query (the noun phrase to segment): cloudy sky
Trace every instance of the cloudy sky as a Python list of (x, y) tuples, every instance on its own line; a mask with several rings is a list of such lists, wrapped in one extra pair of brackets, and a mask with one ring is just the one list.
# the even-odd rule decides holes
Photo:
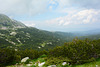
[(3, 14), (4, 14), (10, 17), (11, 18), (22, 22), (26, 25), (34, 27), (45, 30), (52, 31), (63, 31), (67, 32), (68, 31), (82, 31), (96, 29), (100, 28), (100, 0), (0, 0), (0, 13)]

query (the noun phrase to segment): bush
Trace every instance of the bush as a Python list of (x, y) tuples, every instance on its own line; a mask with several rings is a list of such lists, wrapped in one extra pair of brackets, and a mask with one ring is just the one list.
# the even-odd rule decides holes
[(59, 67), (69, 67), (71, 66), (67, 64), (65, 65), (60, 64), (56, 66)]
[(20, 62), (21, 60), (21, 56), (20, 55), (16, 55), (15, 59), (16, 63)]
[(70, 63), (72, 61), (66, 57), (67, 58), (63, 57), (49, 57), (46, 62), (45, 65), (45, 66), (54, 65), (62, 64), (64, 62)]
[[(50, 65), (54, 64), (57, 65), (62, 63), (63, 62), (67, 62), (71, 64), (81, 64), (89, 62), (95, 61), (95, 59), (100, 58), (100, 38), (99, 40), (95, 40), (91, 41), (87, 39), (83, 40), (75, 39), (71, 42), (65, 43), (64, 46), (58, 46), (53, 49), (52, 49), (48, 51), (42, 50), (44, 51), (39, 51), (32, 49), (28, 50), (30, 49), (22, 50), (15, 51), (14, 49), (12, 49), (4, 48), (6, 49), (0, 49), (0, 66), (2, 66), (2, 67), (6, 65), (18, 63), (22, 58), (26, 57), (30, 57), (30, 59), (37, 59), (37, 57), (39, 61), (40, 60), (42, 62), (47, 61), (45, 65), (47, 66)], [(29, 63), (30, 60), (28, 60), (27, 59), (26, 64)]]
[(32, 60), (31, 59), (27, 59), (29, 60), (26, 60), (25, 64), (30, 64), (28, 63)]
[(67, 56), (67, 57), (71, 59), (73, 61), (72, 64), (82, 64), (87, 62), (91, 62), (89, 61), (93, 56), (94, 58), (95, 51), (95, 47), (94, 49), (92, 44), (91, 46), (91, 42), (87, 41), (77, 40), (73, 40), (75, 41), (65, 44), (67, 48), (67, 53), (68, 51)]
[(31, 59), (36, 59), (40, 56), (38, 51), (33, 49), (29, 49), (31, 50), (27, 49), (25, 50), (20, 50), (18, 53), (19, 56), (20, 54), (21, 58), (21, 59), (25, 57), (29, 57)]
[(41, 56), (39, 57), (42, 58), (47, 57), (48, 56), (44, 54)]
[(87, 39), (83, 40), (75, 39), (71, 42), (65, 43), (64, 46), (58, 46), (55, 48), (51, 50), (49, 50), (48, 58), (49, 57), (60, 57), (60, 56), (65, 58), (66, 57), (67, 57), (72, 60), (71, 63), (72, 64), (81, 64), (86, 63), (92, 61), (94, 61), (94, 59), (98, 58), (100, 54), (100, 40), (92, 41), (91, 41)]
[(7, 65), (15, 63), (16, 57), (15, 50), (11, 49), (10, 49), (4, 48), (6, 49), (0, 49), (0, 65), (4, 66)]

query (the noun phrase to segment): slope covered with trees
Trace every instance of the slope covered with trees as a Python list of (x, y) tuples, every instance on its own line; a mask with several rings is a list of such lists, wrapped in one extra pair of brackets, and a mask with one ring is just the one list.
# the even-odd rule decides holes
[(29, 57), (31, 60), (39, 58), (41, 55), (47, 55), (46, 59), (45, 57), (45, 62), (46, 62), (44, 66), (55, 65), (53, 64), (58, 65), (62, 63), (62, 62), (66, 62), (70, 64), (68, 65), (81, 64), (82, 64), (90, 62), (95, 61), (95, 60), (100, 58), (100, 39), (98, 40), (92, 40), (92, 41), (87, 39), (83, 40), (75, 39), (71, 42), (68, 42), (66, 43), (62, 46), (58, 46), (53, 49), (47, 51), (43, 50), (45, 51), (39, 51), (31, 49), (21, 50), (14, 51), (16, 50), (13, 49), (5, 49), (7, 48), (3, 49), (0, 49), (0, 63), (1, 63), (0, 65), (4, 65), (13, 64), (17, 62), (20, 62), (21, 59), (25, 57)]
[(16, 30), (10, 30), (12, 29), (6, 30), (0, 30), (0, 38), (1, 42), (0, 43), (0, 47), (2, 48), (9, 47), (7, 48), (12, 47), (21, 49), (24, 48), (22, 49), (30, 48), (39, 49), (44, 48), (48, 48), (53, 47), (57, 45), (61, 45), (65, 42), (64, 41), (59, 34), (56, 34), (51, 32), (45, 31), (30, 27), (26, 27), (28, 28), (20, 28)]
[[(26, 26), (22, 23), (15, 20), (11, 19), (7, 16), (2, 14), (0, 14), (0, 48), (7, 48), (5, 47), (9, 48), (24, 49), (28, 48), (27, 49), (33, 48), (31, 49), (36, 49), (40, 50), (45, 49), (52, 48), (58, 45), (58, 46), (63, 44), (63, 43), (67, 41), (71, 41), (73, 39), (74, 35), (70, 33), (66, 33), (67, 34), (66, 35), (62, 35), (65, 34), (65, 33), (55, 32), (51, 32), (37, 29), (37, 28), (32, 27), (28, 27)], [(66, 38), (63, 38), (64, 37)]]

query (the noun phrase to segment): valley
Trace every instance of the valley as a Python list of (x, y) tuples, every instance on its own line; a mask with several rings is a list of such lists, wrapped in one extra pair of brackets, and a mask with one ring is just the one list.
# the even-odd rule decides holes
[[(93, 66), (97, 66), (96, 65), (100, 66), (100, 60), (97, 59), (100, 59), (100, 33), (98, 28), (98, 31), (94, 30), (81, 32), (62, 32), (56, 31), (54, 32), (43, 30), (38, 29), (34, 27), (29, 27), (18, 21), (10, 19), (10, 18), (5, 15), (1, 14), (0, 15), (0, 66), (4, 66), (12, 67), (16, 66), (16, 63), (19, 66), (27, 67), (27, 65), (31, 65), (28, 67), (41, 67), (41, 66), (38, 65), (43, 63), (42, 67), (47, 67), (52, 67), (53, 64), (54, 66), (55, 67), (79, 67), (83, 66), (89, 67), (93, 62)], [(29, 59), (24, 62), (21, 62), (21, 58), (22, 59), (26, 57), (29, 57)], [(95, 32), (96, 33), (91, 33), (91, 32)], [(62, 64), (65, 63), (64, 65)]]

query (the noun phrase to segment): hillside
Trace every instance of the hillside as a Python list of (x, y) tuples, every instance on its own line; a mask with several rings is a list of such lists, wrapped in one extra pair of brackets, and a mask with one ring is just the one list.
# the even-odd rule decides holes
[(26, 26), (22, 23), (15, 20), (10, 19), (8, 16), (1, 14), (0, 15), (0, 48), (7, 48), (5, 47), (9, 48), (24, 49), (31, 49), (29, 48), (41, 50), (46, 49), (46, 50), (54, 48), (56, 46), (60, 46), (64, 44), (66, 42), (72, 41), (74, 37), (75, 39), (76, 35), (78, 37), (81, 39), (83, 39), (88, 38), (93, 40), (94, 39), (99, 39), (100, 37), (100, 35), (89, 35), (88, 32), (81, 33), (77, 33), (63, 32), (51, 32), (43, 30), (38, 29), (33, 27), (28, 27)]
[[(36, 66), (42, 63), (46, 63), (43, 65), (46, 67), (52, 65), (54, 65), (58, 67), (70, 66), (83, 64), (95, 61), (95, 60), (100, 58), (100, 36), (99, 32), (97, 35), (97, 32), (93, 34), (88, 34), (88, 32), (80, 33), (61, 32), (53, 32), (42, 30), (32, 27), (28, 27), (23, 24), (20, 22), (14, 20), (14, 21), (8, 17), (4, 15), (0, 15), (0, 49), (0, 66), (4, 66), (16, 64), (17, 62), (18, 66), (22, 65), (27, 66), (28, 62), (30, 65), (29, 60), (33, 66), (38, 67)], [(29, 57), (30, 59), (24, 63), (20, 62), (21, 60), (22, 59), (26, 57)], [(66, 63), (64, 66), (63, 63)], [(85, 38), (89, 38), (89, 39), (85, 39)], [(95, 63), (93, 66), (96, 65)], [(92, 40), (89, 40), (90, 38)], [(98, 63), (97, 65), (99, 65)], [(96, 39), (98, 40), (95, 40)], [(34, 65), (35, 64), (37, 65)]]
[[(33, 49), (41, 49), (39, 50), (44, 49), (53, 48), (53, 47), (62, 45), (64, 42), (69, 41), (73, 39), (73, 34), (69, 33), (66, 33), (67, 34), (65, 35), (62, 34), (66, 34), (65, 33), (59, 32), (51, 32), (37, 29), (37, 28), (32, 27), (28, 27), (23, 24), (22, 23), (15, 20), (13, 20), (6, 16), (7, 15), (0, 14), (0, 48), (7, 48), (5, 47), (9, 48), (13, 48), (26, 49), (32, 48)], [(62, 38), (64, 37), (66, 36), (66, 38)]]
[[(21, 50), (9, 49), (8, 48), (0, 49), (0, 66), (3, 67), (1, 66), (14, 67), (16, 66), (21, 67), (82, 67), (80, 66), (85, 67), (89, 67), (91, 66), (96, 67), (94, 66), (99, 67), (100, 65), (100, 39), (96, 40), (89, 40), (87, 39), (83, 40), (77, 39), (75, 39), (71, 42), (67, 42), (62, 46), (57, 46), (53, 49), (47, 51), (45, 50), (41, 51), (32, 49)], [(12, 66), (9, 66), (10, 65)]]
[(0, 42), (1, 40), (0, 45), (1, 48), (9, 47), (13, 47), (23, 49), (21, 48), (25, 49), (28, 48), (26, 49), (30, 48), (39, 49), (44, 48), (48, 48), (53, 47), (58, 45), (62, 45), (64, 42), (59, 36), (58, 34), (55, 34), (51, 32), (44, 31), (34, 28), (28, 27), (30, 28), (26, 27), (28, 28), (20, 28), (16, 30), (0, 30)]
[(95, 40), (100, 39), (100, 32), (99, 34), (94, 34), (85, 36), (81, 36), (78, 38), (82, 40), (87, 38), (91, 40)]
[(0, 14), (0, 29), (4, 29), (2, 30), (6, 29), (10, 29), (13, 28), (11, 29), (20, 28), (25, 28), (26, 26), (22, 23), (15, 20), (11, 19), (7, 16), (3, 14)]

